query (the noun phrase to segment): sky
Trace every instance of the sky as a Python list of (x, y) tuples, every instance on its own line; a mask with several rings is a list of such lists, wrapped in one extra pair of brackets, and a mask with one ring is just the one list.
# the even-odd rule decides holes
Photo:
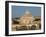
[(37, 7), (31, 6), (14, 6), (14, 4), (11, 8), (13, 9), (11, 9), (12, 13), (12, 18), (20, 17), (24, 15), (26, 11), (29, 11), (32, 15), (33, 16), (41, 16), (41, 7)]

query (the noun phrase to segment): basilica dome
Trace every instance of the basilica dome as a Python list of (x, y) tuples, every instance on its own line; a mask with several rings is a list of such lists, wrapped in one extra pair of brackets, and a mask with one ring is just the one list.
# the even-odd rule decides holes
[(26, 11), (24, 15), (20, 18), (20, 23), (24, 25), (31, 24), (34, 18), (33, 17), (31, 13), (32, 12)]

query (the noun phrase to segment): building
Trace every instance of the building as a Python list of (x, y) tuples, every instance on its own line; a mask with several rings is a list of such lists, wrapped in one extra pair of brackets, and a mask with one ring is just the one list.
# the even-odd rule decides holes
[(32, 24), (32, 23), (34, 19), (32, 15), (29, 11), (26, 11), (24, 15), (20, 18), (20, 24), (25, 25)]
[[(14, 20), (15, 24), (13, 26), (12, 24), (12, 29), (13, 31), (26, 30), (37, 30), (41, 29), (41, 17), (39, 16), (34, 16), (36, 17), (32, 16), (31, 12), (27, 11), (26, 11), (24, 15), (21, 17), (20, 18), (20, 19), (15, 20), (17, 19)], [(19, 23), (18, 24), (18, 22), (19, 22)]]

